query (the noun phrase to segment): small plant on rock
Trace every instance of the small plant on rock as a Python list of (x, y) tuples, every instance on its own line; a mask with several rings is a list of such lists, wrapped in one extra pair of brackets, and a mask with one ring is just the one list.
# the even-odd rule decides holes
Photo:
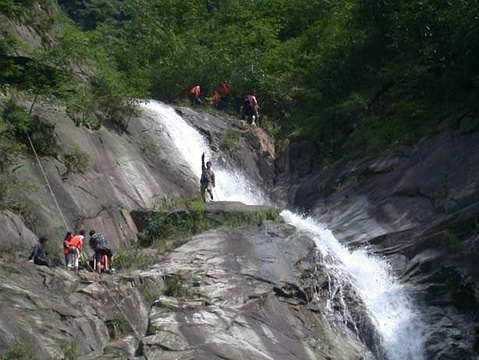
[(108, 329), (110, 337), (113, 340), (118, 340), (125, 337), (128, 333), (127, 329), (127, 325), (126, 321), (122, 318), (116, 318), (109, 320), (105, 323)]
[(191, 291), (186, 285), (186, 280), (181, 275), (175, 274), (165, 278), (165, 284), (164, 295), (174, 297), (181, 297), (186, 298), (191, 296)]

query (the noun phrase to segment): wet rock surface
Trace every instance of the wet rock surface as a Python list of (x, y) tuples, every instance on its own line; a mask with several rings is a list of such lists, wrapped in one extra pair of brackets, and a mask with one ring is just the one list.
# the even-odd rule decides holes
[[(373, 251), (388, 257), (394, 270), (422, 310), (428, 326), (426, 349), (426, 358), (448, 359), (453, 358), (471, 359), (478, 355), (479, 338), (476, 330), (479, 325), (477, 315), (479, 270), (477, 263), (479, 208), (479, 137), (476, 120), (464, 119), (456, 132), (444, 132), (429, 137), (415, 147), (403, 147), (378, 158), (341, 162), (332, 167), (320, 171), (316, 168), (310, 171), (310, 164), (322, 157), (318, 152), (302, 150), (303, 158), (294, 155), (297, 151), (293, 148), (279, 159), (277, 183), (287, 189), (289, 185), (295, 190), (289, 197), (291, 205), (309, 212), (318, 220), (327, 224), (337, 238), (354, 248), (366, 245)], [(305, 170), (292, 172), (292, 167)], [(300, 144), (296, 147), (309, 148)]]
[(245, 123), (223, 113), (216, 115), (198, 112), (193, 109), (182, 107), (177, 108), (177, 110), (189, 124), (198, 129), (207, 139), (213, 151), (217, 151), (223, 147), (229, 131), (237, 134), (238, 138), (231, 144), (233, 149), (222, 154), (217, 159), (223, 166), (227, 167), (234, 166), (236, 170), (242, 170), (248, 178), (255, 184), (268, 192), (273, 190), (275, 149), (274, 140), (268, 133), (259, 127), (251, 127)]

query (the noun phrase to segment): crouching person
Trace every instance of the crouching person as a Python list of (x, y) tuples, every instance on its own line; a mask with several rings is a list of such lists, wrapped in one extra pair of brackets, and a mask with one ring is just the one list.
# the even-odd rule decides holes
[(39, 243), (35, 245), (28, 259), (29, 262), (33, 262), (37, 265), (44, 266), (49, 266), (49, 264), (46, 259), (47, 255), (46, 246), (48, 239), (43, 237), (39, 237)]
[[(107, 241), (105, 237), (102, 233), (98, 233), (94, 230), (90, 230), (90, 236), (89, 245), (95, 252), (94, 256), (95, 264), (94, 270), (100, 273), (102, 269), (107, 271), (111, 270), (112, 264), (112, 259), (113, 255), (111, 250), (108, 247)], [(106, 261), (101, 261), (106, 258)]]

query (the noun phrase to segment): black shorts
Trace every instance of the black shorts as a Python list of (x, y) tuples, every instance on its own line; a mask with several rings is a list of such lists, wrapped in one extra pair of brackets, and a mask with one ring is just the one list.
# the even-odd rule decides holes
[(95, 257), (97, 262), (101, 262), (101, 257), (104, 255), (106, 255), (110, 260), (112, 256), (112, 252), (110, 249), (106, 248), (97, 248), (95, 252)]

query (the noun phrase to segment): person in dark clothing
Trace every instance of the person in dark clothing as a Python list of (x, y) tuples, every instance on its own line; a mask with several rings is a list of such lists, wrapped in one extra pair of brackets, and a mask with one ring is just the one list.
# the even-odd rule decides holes
[(206, 198), (205, 191), (209, 194), (211, 201), (213, 201), (213, 189), (215, 186), (215, 175), (212, 169), (212, 164), (209, 160), (205, 165), (205, 155), (203, 152), (202, 157), (202, 173), (200, 181), (201, 186), (200, 190), (202, 199), (206, 202)]
[(94, 230), (90, 230), (90, 238), (89, 243), (90, 247), (94, 250), (95, 254), (94, 254), (97, 265), (98, 272), (101, 272), (101, 267), (97, 264), (101, 264), (102, 256), (106, 255), (108, 259), (108, 265), (105, 266), (107, 270), (111, 269), (113, 253), (108, 247), (107, 241), (105, 237), (102, 233), (98, 233)]
[(48, 239), (44, 238), (45, 237), (40, 237), (39, 239), (39, 243), (35, 245), (28, 259), (29, 262), (33, 262), (37, 265), (43, 266), (47, 266), (48, 268), (49, 264), (46, 258), (47, 257), (47, 253), (45, 249)]

